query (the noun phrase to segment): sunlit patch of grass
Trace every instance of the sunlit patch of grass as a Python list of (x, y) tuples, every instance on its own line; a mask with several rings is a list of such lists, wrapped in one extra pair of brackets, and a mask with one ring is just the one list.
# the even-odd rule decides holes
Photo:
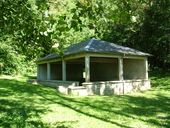
[(151, 127), (160, 128), (158, 127), (167, 128), (170, 126), (170, 94), (169, 90), (170, 86), (170, 75), (163, 76), (159, 75), (152, 75), (152, 89), (148, 91), (128, 94), (129, 95), (115, 96), (89, 96), (83, 97), (73, 96), (69, 96), (58, 93), (55, 89), (38, 85), (33, 85), (26, 83), (27, 78), (22, 76), (14, 77), (2, 76), (0, 80), (0, 127), (22, 127), (57, 128), (93, 128), (97, 127), (101, 128), (105, 127), (110, 128), (122, 127), (126, 128), (135, 127), (142, 127), (149, 128)]

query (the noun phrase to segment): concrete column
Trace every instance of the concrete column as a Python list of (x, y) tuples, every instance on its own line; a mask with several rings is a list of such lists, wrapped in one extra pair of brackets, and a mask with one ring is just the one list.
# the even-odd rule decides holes
[(63, 59), (62, 61), (62, 80), (65, 81), (66, 81), (66, 63)]
[(145, 79), (148, 79), (148, 61), (146, 57), (145, 62)]
[(124, 58), (120, 57), (118, 59), (118, 65), (119, 69), (118, 72), (119, 80), (123, 80), (124, 79), (123, 76), (123, 59)]
[(37, 66), (37, 80), (40, 80), (40, 67), (38, 63)]
[(90, 57), (89, 56), (85, 56), (85, 82), (90, 82)]
[(50, 80), (51, 78), (51, 67), (50, 63), (47, 63), (47, 80)]

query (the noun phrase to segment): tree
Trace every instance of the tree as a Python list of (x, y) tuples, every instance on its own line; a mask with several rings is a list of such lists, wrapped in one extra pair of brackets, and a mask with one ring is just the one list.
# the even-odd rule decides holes
[(143, 0), (76, 0), (35, 0), (37, 1), (29, 0), (0, 0), (0, 39), (7, 47), (9, 42), (5, 40), (11, 40), (10, 45), (13, 50), (17, 52), (18, 56), (25, 56), (25, 62), (29, 62), (52, 52), (51, 47), (57, 44), (58, 48), (56, 52), (62, 54), (65, 48), (71, 44), (79, 42), (87, 39), (93, 37), (101, 39), (123, 45), (133, 47), (146, 52), (153, 54), (154, 56), (151, 62), (152, 66), (162, 66), (166, 67), (170, 64), (169, 43), (170, 39), (169, 32), (169, 19), (170, 15), (169, 8), (169, 0), (163, 0), (161, 1), (157, 0), (153, 1)]
[(162, 1), (156, 0), (154, 1), (150, 1), (150, 6), (145, 11), (145, 17), (142, 25), (139, 32), (137, 33), (136, 38), (139, 43), (138, 42), (138, 47), (143, 50), (147, 52), (152, 54), (153, 56), (151, 59), (151, 65), (161, 67), (167, 69), (169, 66), (170, 68), (170, 8), (170, 1), (166, 0), (160, 0)]

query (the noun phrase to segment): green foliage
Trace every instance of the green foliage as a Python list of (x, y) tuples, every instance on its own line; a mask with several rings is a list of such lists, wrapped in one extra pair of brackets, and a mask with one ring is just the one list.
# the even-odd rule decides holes
[(1, 73), (8, 74), (15, 74), (20, 70), (20, 66), (22, 66), (22, 62), (23, 58), (22, 56), (18, 56), (17, 50), (16, 52), (11, 45), (10, 41), (11, 42), (13, 41), (12, 38), (7, 37), (3, 39), (0, 39), (1, 44), (0, 47), (0, 58), (1, 68), (0, 66)]
[(44, 14), (43, 10), (38, 10), (41, 9), (41, 4), (38, 4), (40, 7), (38, 8), (36, 4), (37, 4), (32, 1), (28, 0), (15, 0), (17, 1), (9, 0), (5, 0), (7, 1), (2, 1), (0, 5), (1, 7), (0, 14), (2, 15), (1, 18), (0, 22), (1, 26), (0, 27), (1, 35), (3, 36), (7, 34), (11, 35), (15, 40), (12, 45), (14, 45), (15, 49), (15, 50), (19, 51), (20, 54), (26, 55), (27, 59), (31, 60), (32, 59), (43, 54), (47, 53), (47, 51), (49, 51), (51, 47), (50, 46), (51, 41), (50, 40), (50, 33), (47, 28), (51, 25), (47, 22)]
[(150, 53), (153, 54), (153, 57), (151, 61), (152, 66), (157, 66), (161, 67), (165, 69), (169, 67), (170, 65), (170, 32), (169, 34), (170, 26), (170, 1), (166, 0), (160, 0), (162, 1), (156, 0), (150, 2), (150, 6), (145, 10), (145, 15), (143, 23), (140, 30), (138, 34), (135, 38), (138, 42), (136, 45), (141, 49), (145, 50), (145, 51)]
[(170, 2), (167, 0), (157, 0), (153, 1), (141, 0), (128, 0), (130, 1), (122, 0), (75, 0), (27, 0), (0, 0), (0, 38), (6, 38), (7, 35), (12, 41), (10, 43), (13, 50), (16, 51), (19, 56), (23, 56), (27, 62), (49, 54), (53, 45), (58, 44), (57, 53), (62, 54), (65, 48), (71, 44), (79, 42), (93, 37), (135, 48), (150, 53), (154, 56), (151, 60), (151, 65), (167, 68), (170, 64), (170, 39), (169, 32), (170, 24), (169, 13)]
[(1, 47), (1, 64), (3, 67), (1, 68), (2, 72), (3, 73), (12, 74), (16, 74), (20, 73), (24, 74), (31, 70), (31, 72), (35, 72), (35, 64), (33, 64), (37, 57), (41, 57), (40, 56), (48, 53), (51, 48), (52, 45), (50, 40), (51, 40), (50, 32), (47, 32), (47, 27), (51, 25), (45, 21), (43, 10), (39, 10), (38, 6), (36, 5), (42, 6), (30, 0), (17, 0), (15, 1), (11, 0), (7, 0), (5, 1), (0, 1), (0, 34), (0, 41), (3, 45)]
[(1, 45), (0, 46), (0, 74), (12, 74), (16, 75), (17, 74), (21, 74), (23, 75), (29, 73), (34, 73), (35, 71), (35, 66), (33, 62), (34, 61), (26, 61), (26, 56), (23, 55), (18, 53), (19, 52), (15, 50), (13, 46), (12, 48), (12, 43), (15, 42), (14, 39), (9, 36), (5, 36), (7, 37), (0, 38)]

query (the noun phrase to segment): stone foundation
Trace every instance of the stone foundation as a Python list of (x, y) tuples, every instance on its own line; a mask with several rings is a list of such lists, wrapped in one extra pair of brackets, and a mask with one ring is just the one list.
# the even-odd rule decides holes
[(75, 87), (68, 87), (68, 94), (79, 96), (87, 96), (88, 95), (87, 88), (86, 88), (82, 86), (77, 86)]
[(133, 91), (142, 91), (147, 90), (151, 88), (150, 84), (150, 80), (126, 80), (122, 81), (115, 81), (99, 82), (93, 82), (83, 83), (82, 85), (87, 88), (87, 91), (88, 95), (111, 95), (115, 94), (118, 95), (125, 94), (129, 93)]
[(48, 86), (56, 88), (59, 92), (66, 94), (68, 94), (68, 88), (70, 87), (74, 87), (79, 86), (79, 82), (75, 81), (66, 81), (52, 80), (48, 80), (44, 81), (38, 81), (38, 83)]
[(80, 96), (93, 95), (114, 95), (112, 94), (120, 95), (125, 94), (136, 91), (142, 91), (147, 90), (151, 88), (150, 81), (151, 80), (133, 80), (115, 81), (95, 82), (86, 82), (81, 84), (84, 86), (79, 86), (79, 82), (73, 81), (62, 81), (54, 80), (50, 80), (48, 81), (38, 81), (38, 83), (48, 86), (54, 87), (60, 92), (66, 94), (76, 95)]

